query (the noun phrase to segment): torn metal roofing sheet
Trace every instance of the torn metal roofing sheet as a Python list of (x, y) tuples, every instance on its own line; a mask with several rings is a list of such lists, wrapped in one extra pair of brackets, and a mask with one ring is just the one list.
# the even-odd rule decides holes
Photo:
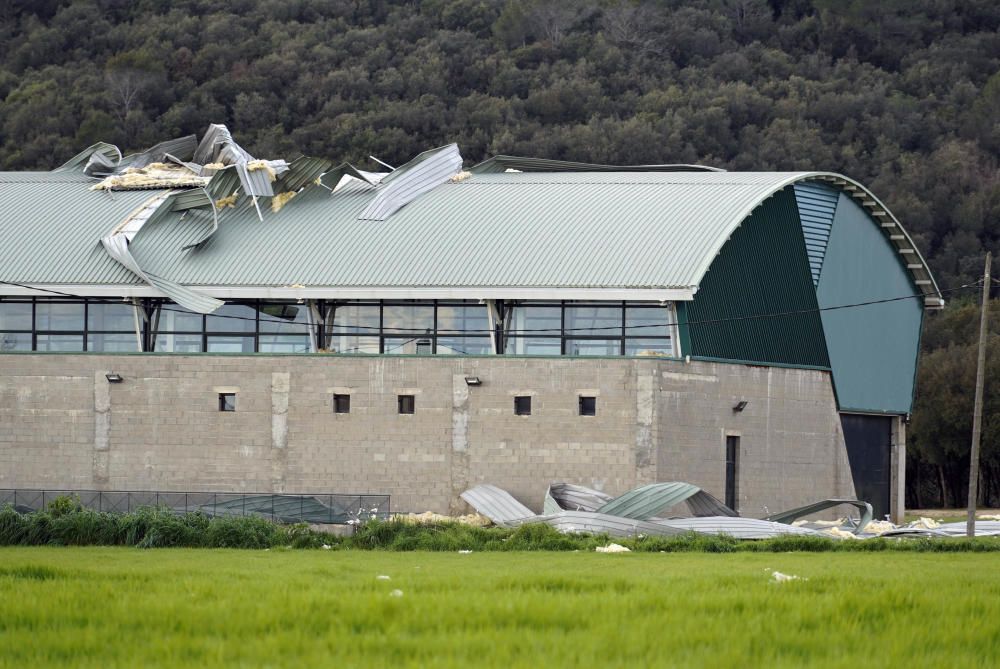
[(456, 144), (451, 144), (422, 153), (409, 162), (393, 171), (380, 181), (375, 196), (358, 216), (360, 220), (383, 221), (416, 198), (443, 183), (462, 170), (462, 158)]
[(740, 539), (767, 539), (785, 535), (812, 536), (834, 538), (816, 530), (758, 519), (726, 516), (708, 516), (692, 518), (680, 518), (658, 521), (654, 523), (665, 525), (680, 531), (692, 531), (699, 534), (718, 535), (725, 535)]
[(481, 514), (487, 517), (496, 524), (500, 526), (509, 526), (523, 520), (536, 517), (534, 513), (527, 507), (516, 500), (506, 491), (490, 484), (482, 484), (465, 491), (460, 496)]
[(735, 512), (695, 485), (683, 482), (665, 482), (650, 484), (631, 490), (601, 506), (597, 511), (607, 514), (642, 520), (652, 519), (662, 512), (680, 503), (698, 497), (699, 510), (708, 511), (701, 515), (724, 516), (737, 516)]
[(796, 520), (829, 509), (844, 505), (852, 506), (858, 509), (860, 516), (855, 532), (859, 533), (872, 521), (873, 510), (871, 505), (867, 502), (855, 499), (833, 498), (824, 500), (786, 511), (768, 516), (765, 520), (781, 523), (790, 524)]
[(123, 168), (127, 167), (140, 168), (153, 163), (161, 163), (170, 160), (181, 162), (191, 160), (193, 156), (198, 143), (195, 135), (189, 135), (175, 139), (161, 142), (140, 153), (127, 155), (121, 159), (119, 167)]
[(545, 513), (552, 513), (563, 510), (595, 511), (600, 507), (614, 499), (611, 495), (582, 486), (566, 483), (554, 483), (549, 486), (546, 496), (546, 501)]
[(575, 511), (561, 511), (554, 514), (548, 514), (512, 522), (511, 525), (518, 525), (534, 523), (544, 523), (563, 533), (605, 534), (618, 538), (628, 538), (640, 535), (653, 536), (672, 536), (681, 534), (688, 530), (673, 527), (667, 524), (650, 522), (593, 512)]
[[(197, 286), (220, 295), (264, 296), (267, 290), (299, 285), (319, 296), (402, 296), (419, 289), (422, 297), (453, 298), (690, 300), (722, 246), (752, 211), (773, 194), (796, 182), (825, 181), (863, 200), (906, 253), (914, 276), (931, 276), (906, 234), (867, 190), (842, 176), (816, 172), (734, 173), (714, 171), (669, 171), (671, 166), (630, 166), (619, 168), (499, 156), (492, 165), (520, 164), (538, 171), (461, 173), (461, 159), (454, 144), (428, 152), (387, 175), (366, 174), (346, 164), (329, 171), (317, 187), (313, 175), (329, 161), (306, 159), (293, 171), (281, 161), (262, 161), (262, 169), (248, 169), (253, 158), (234, 141), (226, 126), (213, 125), (193, 152), (191, 165), (218, 171), (206, 187), (213, 202), (235, 194), (260, 196), (248, 206), (243, 197), (218, 212), (218, 230), (207, 239), (205, 229), (215, 227), (215, 207), (199, 195), (177, 200), (171, 213), (138, 233), (129, 251), (144, 270), (174, 284)], [(66, 192), (54, 181), (38, 180), (32, 192), (6, 202), (8, 245), (0, 249), (0, 267), (32, 264), (31, 280), (44, 285), (60, 283), (111, 290), (115, 285), (134, 283), (113, 263), (50, 264), (47, 258), (73, 256), (82, 250), (58, 248), (76, 238), (77, 206), (92, 206), (106, 213), (102, 233), (122, 220), (113, 202), (99, 202)], [(58, 174), (78, 174), (97, 151), (112, 161), (118, 149), (97, 144), (67, 163)], [(278, 212), (257, 199), (301, 188), (301, 192)], [(181, 138), (138, 155), (166, 154), (169, 147), (186, 156), (190, 138)], [(920, 284), (930, 303), (940, 304), (940, 292), (926, 277)], [(0, 182), (25, 183), (23, 175), (0, 174)], [(84, 246), (96, 244), (102, 235), (95, 235)]]
[(54, 170), (54, 172), (73, 171), (83, 172), (93, 157), (97, 154), (99, 163), (117, 165), (123, 156), (117, 146), (103, 142), (98, 142), (85, 149)]

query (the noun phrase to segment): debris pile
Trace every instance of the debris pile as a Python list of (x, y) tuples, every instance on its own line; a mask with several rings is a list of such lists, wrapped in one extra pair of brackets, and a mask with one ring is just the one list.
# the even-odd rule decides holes
[[(872, 506), (866, 502), (854, 499), (831, 498), (769, 516), (762, 519), (740, 517), (738, 513), (698, 487), (685, 482), (663, 482), (642, 486), (615, 498), (603, 492), (568, 483), (553, 483), (544, 497), (543, 514), (536, 514), (506, 491), (491, 485), (478, 485), (462, 493), (461, 497), (481, 514), (500, 527), (513, 527), (533, 523), (544, 523), (564, 533), (605, 534), (612, 537), (669, 536), (692, 532), (705, 535), (724, 535), (739, 539), (766, 539), (786, 535), (808, 536), (846, 540), (907, 536), (952, 537), (965, 535), (965, 523), (941, 524), (923, 517), (907, 526), (897, 526), (887, 521), (872, 520)], [(837, 521), (809, 521), (802, 517), (842, 505), (851, 506), (859, 510), (859, 519), (843, 518)], [(1000, 521), (989, 520), (977, 523), (976, 536), (1000, 536)], [(690, 517), (663, 517), (670, 508), (683, 502), (687, 505)], [(597, 552), (620, 552), (612, 545), (597, 548)]]

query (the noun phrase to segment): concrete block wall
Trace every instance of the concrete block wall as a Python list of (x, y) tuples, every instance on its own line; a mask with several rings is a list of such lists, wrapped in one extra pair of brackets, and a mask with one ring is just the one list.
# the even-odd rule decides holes
[[(394, 510), (456, 512), (468, 510), (457, 494), (476, 483), (498, 484), (538, 511), (548, 483), (569, 480), (617, 494), (644, 483), (660, 480), (688, 480), (723, 498), (726, 434), (740, 435), (739, 501), (742, 512), (758, 516), (826, 496), (853, 496), (853, 486), (829, 374), (821, 371), (668, 360), (475, 357), (10, 354), (0, 356), (0, 487), (183, 491), (389, 493)], [(597, 416), (578, 416), (580, 395), (597, 397)], [(236, 392), (236, 412), (219, 412), (218, 393)], [(351, 394), (350, 414), (333, 413), (333, 394)], [(514, 415), (514, 396), (532, 397), (532, 415)], [(397, 395), (415, 395), (415, 414), (398, 414)], [(125, 377), (122, 384), (109, 384), (104, 375), (113, 371)], [(465, 376), (479, 376), (483, 385), (468, 386)], [(739, 400), (748, 401), (744, 412), (732, 411)]]

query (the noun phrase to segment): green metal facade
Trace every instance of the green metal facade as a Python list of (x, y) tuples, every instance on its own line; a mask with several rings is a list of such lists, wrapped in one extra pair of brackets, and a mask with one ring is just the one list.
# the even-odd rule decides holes
[(689, 339), (688, 353), (697, 356), (765, 363), (776, 363), (825, 367), (829, 364), (817, 302), (793, 189), (786, 187), (763, 202), (733, 234), (707, 272), (694, 299), (681, 313), (680, 322), (687, 325), (682, 336), (682, 345)]
[[(836, 391), (841, 410), (870, 412), (908, 413), (911, 408), (923, 312), (923, 298), (896, 299), (920, 294), (907, 272), (899, 254), (892, 248), (881, 229), (851, 197), (840, 194), (817, 292)], [(864, 306), (834, 309), (830, 308), (880, 300), (897, 300)]]
[(761, 204), (723, 247), (704, 278), (693, 302), (677, 304), (682, 351), (692, 356), (757, 363), (830, 368), (840, 410), (848, 412), (905, 414), (911, 409), (923, 311), (923, 299), (904, 263), (879, 225), (852, 197), (833, 188), (811, 183), (813, 194), (828, 195), (829, 237), (821, 253), (811, 247), (805, 229), (810, 224), (800, 213), (801, 193), (798, 185), (783, 189)]

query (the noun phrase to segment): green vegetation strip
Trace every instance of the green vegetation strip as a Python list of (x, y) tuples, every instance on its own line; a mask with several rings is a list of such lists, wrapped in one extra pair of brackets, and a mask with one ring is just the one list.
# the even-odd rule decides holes
[[(323, 667), (667, 666), (730, 667), (991, 666), (1000, 651), (1000, 580), (992, 554), (741, 554), (737, 555), (548, 553), (396, 553), (372, 551), (194, 550), (144, 551), (121, 547), (75, 548), (0, 548), (0, 667), (66, 666), (111, 668), (198, 666), (227, 667), (298, 666)], [(774, 583), (770, 569), (799, 576), (800, 580)]]
[(626, 540), (604, 536), (562, 534), (545, 524), (527, 524), (515, 529), (475, 527), (458, 523), (417, 525), (402, 521), (370, 521), (356, 527), (352, 535), (340, 536), (314, 531), (307, 524), (281, 525), (256, 516), (211, 518), (198, 513), (179, 516), (164, 508), (146, 508), (125, 514), (101, 513), (82, 508), (70, 498), (59, 498), (42, 512), (19, 514), (10, 505), (0, 508), (0, 546), (129, 546), (141, 548), (227, 548), (260, 549), (276, 547), (348, 550), (429, 551), (592, 551), (613, 541), (635, 552), (694, 552), (717, 553), (748, 552), (969, 552), (1000, 552), (1000, 537), (968, 539), (920, 538), (845, 540), (790, 535), (767, 540), (739, 540), (726, 536), (708, 536), (692, 533), (668, 537), (637, 536)]

